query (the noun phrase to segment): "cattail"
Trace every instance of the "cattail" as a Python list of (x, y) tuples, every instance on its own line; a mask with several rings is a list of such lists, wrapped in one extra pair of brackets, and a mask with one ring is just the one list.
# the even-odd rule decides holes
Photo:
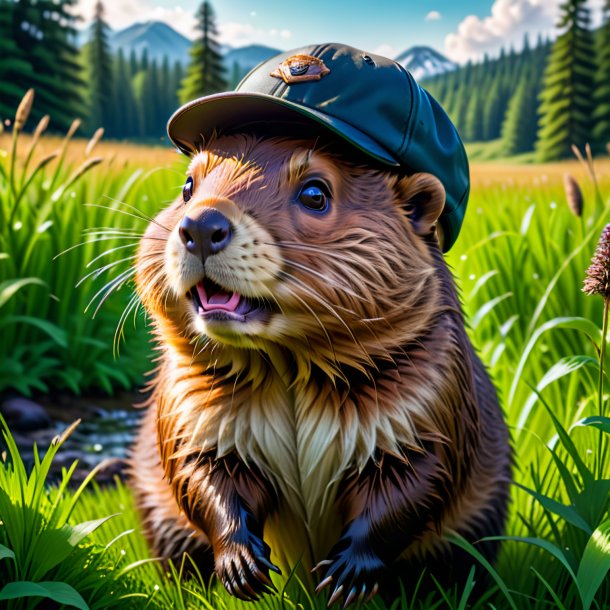
[(583, 198), (582, 191), (576, 179), (571, 174), (567, 173), (564, 176), (564, 189), (568, 206), (574, 215), (578, 217), (582, 217), (583, 207)]
[(38, 140), (42, 133), (47, 129), (50, 119), (49, 115), (44, 115), (40, 120), (33, 134), (33, 139)]
[(610, 155), (610, 143), (609, 141), (606, 145), (606, 149), (608, 154)]
[(23, 127), (30, 113), (33, 104), (34, 96), (34, 89), (29, 89), (25, 94), (22, 99), (19, 105), (15, 116), (14, 129), (20, 131)]
[(587, 270), (583, 288), (583, 292), (589, 295), (599, 294), (605, 299), (610, 299), (610, 224), (607, 224), (603, 230), (599, 239), (595, 253), (590, 266)]
[(97, 144), (103, 136), (104, 132), (104, 128), (101, 127), (96, 130), (94, 134), (88, 143), (87, 148), (86, 146), (85, 156), (89, 156)]
[(71, 139), (81, 124), (81, 120), (77, 118), (78, 119), (74, 119), (67, 133), (66, 138), (67, 139)]
[(60, 198), (68, 188), (72, 186), (75, 182), (91, 169), (103, 161), (103, 157), (92, 157), (81, 164), (63, 185), (54, 192), (51, 198), (54, 202), (60, 199)]
[(72, 175), (68, 181), (67, 185), (71, 185), (89, 170), (103, 161), (103, 157), (93, 157), (83, 162), (76, 170)]

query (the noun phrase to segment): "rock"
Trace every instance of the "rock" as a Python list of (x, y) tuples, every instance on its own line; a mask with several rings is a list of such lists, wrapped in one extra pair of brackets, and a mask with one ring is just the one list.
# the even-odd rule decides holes
[(0, 406), (0, 414), (2, 414), (11, 430), (20, 431), (28, 431), (37, 430), (50, 427), (52, 423), (51, 419), (44, 407), (34, 401), (20, 397), (6, 399)]

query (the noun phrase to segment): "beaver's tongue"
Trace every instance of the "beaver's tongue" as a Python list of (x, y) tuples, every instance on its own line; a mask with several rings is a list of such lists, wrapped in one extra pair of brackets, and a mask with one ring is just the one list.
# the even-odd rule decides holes
[(211, 282), (199, 282), (196, 287), (199, 298), (204, 311), (219, 310), (234, 312), (239, 304), (241, 297), (237, 292), (229, 293), (219, 286)]

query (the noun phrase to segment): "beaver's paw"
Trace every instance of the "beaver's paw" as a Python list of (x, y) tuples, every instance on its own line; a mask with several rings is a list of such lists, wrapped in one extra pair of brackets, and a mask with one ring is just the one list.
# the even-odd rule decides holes
[(354, 602), (368, 602), (377, 594), (379, 587), (378, 581), (386, 568), (385, 563), (377, 556), (375, 552), (360, 541), (348, 536), (342, 536), (330, 553), (330, 558), (319, 563), (313, 570), (321, 573), (321, 580), (316, 590), (316, 594), (328, 587), (332, 592), (328, 601), (329, 607), (343, 596), (344, 602), (344, 608)]
[(270, 547), (257, 536), (249, 532), (244, 536), (240, 536), (240, 540), (234, 539), (227, 541), (214, 551), (216, 573), (228, 592), (236, 597), (248, 601), (257, 600), (260, 595), (275, 590), (274, 586), (269, 576), (269, 570), (281, 573), (278, 567), (270, 562)]

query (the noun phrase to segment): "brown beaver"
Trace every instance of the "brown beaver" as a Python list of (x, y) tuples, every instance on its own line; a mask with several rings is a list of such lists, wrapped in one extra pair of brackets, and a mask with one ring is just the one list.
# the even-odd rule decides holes
[[(254, 600), (270, 586), (269, 570), (289, 569), (298, 562), (308, 570), (316, 566), (321, 588), (331, 586), (331, 602), (343, 597), (346, 603), (372, 597), (383, 582), (388, 593), (399, 578), (410, 587), (424, 567), (452, 583), (472, 565), (442, 538), (445, 531), (454, 530), (471, 540), (501, 533), (506, 516), (510, 481), (510, 454), (507, 431), (492, 383), (469, 341), (454, 282), (442, 255), (437, 221), (446, 201), (442, 182), (428, 173), (410, 174), (365, 163), (354, 150), (331, 139), (262, 136), (248, 131), (208, 138), (202, 150), (193, 156), (183, 194), (151, 222), (141, 243), (137, 265), (137, 290), (154, 324), (160, 359), (151, 402), (133, 454), (133, 483), (152, 546), (162, 557), (177, 557), (186, 549), (204, 566), (206, 549), (212, 548), (214, 569), (230, 594)], [(490, 560), (495, 556), (495, 545), (488, 543), (480, 549)]]

